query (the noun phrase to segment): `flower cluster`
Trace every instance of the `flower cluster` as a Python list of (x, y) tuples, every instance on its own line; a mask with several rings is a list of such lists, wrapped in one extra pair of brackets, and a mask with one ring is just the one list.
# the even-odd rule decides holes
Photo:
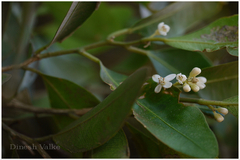
[(157, 82), (158, 84), (155, 89), (155, 93), (159, 93), (161, 91), (162, 87), (165, 88), (169, 88), (173, 85), (172, 84), (170, 81), (174, 79), (176, 76), (177, 81), (178, 84), (183, 85), (183, 90), (186, 92), (188, 92), (192, 90), (195, 92), (197, 92), (201, 89), (205, 88), (206, 86), (205, 84), (207, 80), (205, 77), (195, 77), (201, 73), (201, 69), (197, 67), (193, 68), (188, 77), (188, 79), (184, 74), (180, 73), (176, 75), (177, 74), (171, 74), (167, 76), (164, 78), (159, 75), (156, 74), (152, 76), (153, 81)]

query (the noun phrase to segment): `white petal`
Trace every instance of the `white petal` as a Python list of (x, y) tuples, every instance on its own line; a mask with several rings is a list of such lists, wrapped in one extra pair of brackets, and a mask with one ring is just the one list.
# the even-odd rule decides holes
[(156, 74), (152, 76), (153, 81), (157, 82), (158, 84), (159, 82), (159, 78), (160, 80), (161, 76)]
[(164, 26), (166, 30), (166, 32), (169, 32), (170, 28), (168, 25), (164, 25)]
[(162, 87), (162, 85), (160, 84), (156, 86), (154, 91), (155, 93), (159, 93), (161, 91)]
[(162, 87), (166, 88), (170, 88), (172, 85), (172, 83), (167, 81), (166, 83), (165, 81), (165, 85)]
[(164, 78), (166, 80), (164, 81), (169, 81), (173, 80), (176, 76), (176, 74), (171, 74), (169, 75)]
[(160, 31), (163, 26), (164, 26), (164, 22), (162, 22), (158, 24), (158, 30)]
[(181, 76), (183, 77), (182, 80), (183, 82), (187, 80), (187, 77), (184, 75)]
[(205, 83), (207, 82), (207, 79), (204, 77), (198, 77), (196, 78), (200, 81), (198, 82)]
[(160, 35), (166, 36), (167, 34), (167, 32), (159, 30)]
[(198, 85), (200, 89), (203, 89), (207, 86), (203, 83), (199, 82), (195, 83)]

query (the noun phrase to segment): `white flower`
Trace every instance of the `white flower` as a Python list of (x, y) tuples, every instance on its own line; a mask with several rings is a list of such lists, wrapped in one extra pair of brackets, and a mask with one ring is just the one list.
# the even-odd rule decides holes
[(194, 92), (198, 92), (200, 89), (204, 89), (206, 87), (205, 83), (207, 82), (207, 79), (204, 77), (195, 77), (201, 73), (201, 69), (197, 67), (194, 67), (190, 73), (189, 76), (185, 82), (183, 88), (184, 91), (187, 92), (191, 91), (191, 88)]
[(170, 29), (171, 28), (167, 25), (163, 23), (165, 22), (162, 22), (158, 24), (158, 31), (160, 35), (166, 36)]
[(158, 84), (155, 88), (155, 93), (159, 93), (161, 91), (162, 87), (166, 88), (170, 88), (172, 85), (171, 81), (170, 83), (169, 81), (173, 80), (176, 76), (176, 74), (171, 74), (167, 76), (164, 78), (159, 75), (156, 74), (152, 76), (153, 81), (157, 82)]
[(183, 84), (183, 81), (184, 83), (187, 79), (188, 78), (184, 75), (180, 73), (178, 75), (177, 73), (176, 79), (178, 80), (179, 84)]

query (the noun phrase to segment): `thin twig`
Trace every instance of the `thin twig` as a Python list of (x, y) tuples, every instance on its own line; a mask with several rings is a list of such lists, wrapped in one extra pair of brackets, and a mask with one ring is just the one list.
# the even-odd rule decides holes
[(65, 115), (74, 114), (80, 116), (84, 115), (85, 114), (93, 108), (76, 109), (62, 109), (46, 108), (42, 108), (36, 107), (26, 104), (25, 104), (21, 102), (16, 99), (14, 99), (4, 107), (11, 108), (13, 108), (30, 112), (38, 114), (58, 114)]
[(202, 99), (190, 98), (180, 98), (180, 102), (196, 103), (198, 104), (205, 105), (210, 105), (225, 106), (238, 106), (238, 103), (234, 103), (221, 101), (215, 101)]
[[(23, 140), (29, 144), (32, 144), (30, 145), (35, 144), (33, 145), (37, 146), (37, 150), (41, 156), (42, 155), (45, 158), (51, 158), (43, 148), (42, 148), (38, 142), (36, 142), (36, 139), (33, 139), (22, 134), (15, 131), (6, 125), (7, 124), (2, 123), (2, 126), (4, 130), (8, 132), (14, 137), (16, 137), (22, 140)], [(49, 136), (46, 136), (48, 139), (52, 137)], [(42, 137), (41, 140), (43, 140), (43, 139)], [(45, 141), (46, 139), (46, 138), (44, 139)]]

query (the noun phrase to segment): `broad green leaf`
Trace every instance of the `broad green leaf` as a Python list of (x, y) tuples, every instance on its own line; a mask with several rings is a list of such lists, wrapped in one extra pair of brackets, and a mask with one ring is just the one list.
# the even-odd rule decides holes
[(95, 107), (99, 102), (99, 100), (95, 98), (92, 94), (83, 88), (77, 85), (76, 84), (64, 79), (58, 78), (53, 77), (41, 74), (45, 84), (48, 91), (49, 97), (51, 103), (51, 107), (53, 108), (66, 109), (80, 109), (84, 108)]
[(176, 2), (166, 7), (153, 15), (141, 20), (132, 27), (131, 30), (132, 32), (136, 31), (141, 33), (141, 34), (145, 36), (149, 36), (153, 34), (157, 29), (158, 23), (163, 22), (171, 27), (170, 31), (167, 36), (167, 37), (171, 37), (179, 35), (181, 35), (189, 29), (197, 25), (202, 21), (207, 19), (219, 12), (222, 7), (222, 4), (218, 2), (218, 3), (214, 2), (208, 3), (210, 2)]
[(104, 82), (108, 84), (109, 85), (111, 90), (115, 90), (119, 85), (122, 82), (127, 78), (127, 76), (120, 74), (110, 70), (103, 65), (101, 61), (99, 64), (100, 64), (100, 76)]
[(215, 100), (219, 100), (221, 101), (227, 98), (229, 98), (233, 96), (238, 95), (238, 61), (234, 61), (236, 62), (232, 62), (216, 66), (203, 69), (200, 75), (198, 76), (202, 76), (207, 78), (206, 87), (198, 92), (200, 96), (204, 99)]
[(238, 47), (235, 48), (229, 47), (227, 48), (227, 52), (234, 56), (238, 56)]
[(2, 73), (2, 84), (6, 83), (12, 76), (12, 75), (6, 73)]
[(163, 49), (165, 50), (161, 50), (148, 52), (148, 56), (149, 58), (152, 62), (156, 70), (160, 75), (165, 76), (172, 73), (177, 73), (175, 74), (181, 73), (186, 75), (187, 76), (193, 68), (197, 66), (197, 67), (202, 68), (208, 67), (212, 65), (205, 55), (199, 52), (194, 52), (177, 49)]
[[(54, 77), (41, 74), (42, 77), (46, 87), (48, 91), (49, 99), (52, 108), (63, 109), (78, 109), (89, 108), (94, 107), (99, 104), (99, 100), (94, 97), (93, 95), (83, 88), (77, 85), (76, 84), (64, 79)], [(60, 130), (73, 121), (73, 119), (65, 115), (56, 115), (55, 117), (55, 121)]]
[(233, 15), (235, 16), (225, 17), (221, 18), (215, 21), (206, 27), (200, 30), (190, 34), (179, 37), (171, 38), (167, 39), (163, 39), (164, 42), (169, 45), (176, 48), (193, 51), (201, 51), (212, 52), (226, 47), (227, 48), (231, 48), (228, 50), (233, 50), (233, 48), (238, 48), (238, 15)]
[(56, 42), (61, 42), (70, 35), (79, 27), (85, 22), (88, 17), (92, 14), (99, 4), (95, 2), (73, 2), (69, 10), (62, 23), (58, 29), (51, 43), (52, 44)]
[[(231, 114), (232, 113), (237, 119), (238, 117), (238, 106), (227, 106), (227, 108)], [(225, 101), (227, 102), (238, 103), (238, 95), (236, 96), (234, 96), (224, 100)]]
[(218, 156), (218, 146), (217, 141), (213, 133), (207, 124), (204, 116), (198, 108), (194, 107), (188, 107), (178, 102), (178, 98), (180, 93), (180, 90), (174, 87), (166, 90), (162, 89), (160, 93), (156, 94), (153, 89), (157, 86), (150, 81), (148, 85), (145, 85), (145, 89), (143, 92), (144, 98), (137, 101), (138, 105), (134, 105), (133, 109), (133, 113), (136, 119), (141, 123), (158, 139), (169, 147), (173, 149), (178, 152), (185, 154), (192, 157), (205, 158), (213, 158)]
[[(156, 138), (151, 135), (144, 133), (135, 127), (133, 126), (129, 123), (127, 123), (127, 126), (129, 130), (132, 135), (132, 138), (138, 151), (141, 156), (141, 158), (159, 158), (161, 157), (160, 148), (157, 143), (157, 142)], [(154, 139), (155, 141), (151, 140)]]
[[(130, 119), (129, 117), (127, 124), (126, 122), (128, 128), (132, 135), (134, 141), (136, 145), (135, 145), (138, 149), (141, 156), (141, 158), (183, 158), (185, 157), (186, 158), (187, 156), (175, 151), (164, 144), (155, 137), (141, 124), (134, 118)], [(133, 104), (136, 105), (138, 104)]]
[(129, 158), (129, 154), (128, 142), (125, 134), (123, 130), (121, 129), (116, 135), (107, 142), (101, 146), (91, 151), (89, 151), (90, 153), (90, 157), (93, 158)]
[(54, 141), (59, 145), (72, 153), (77, 152), (82, 152), (90, 150), (98, 147), (102, 145), (112, 138), (118, 131), (122, 126), (126, 118), (130, 112), (133, 104), (135, 100), (138, 95), (142, 85), (146, 78), (148, 69), (144, 68), (137, 71), (126, 79), (122, 84), (98, 105), (86, 114), (66, 127), (58, 134), (53, 137)]

